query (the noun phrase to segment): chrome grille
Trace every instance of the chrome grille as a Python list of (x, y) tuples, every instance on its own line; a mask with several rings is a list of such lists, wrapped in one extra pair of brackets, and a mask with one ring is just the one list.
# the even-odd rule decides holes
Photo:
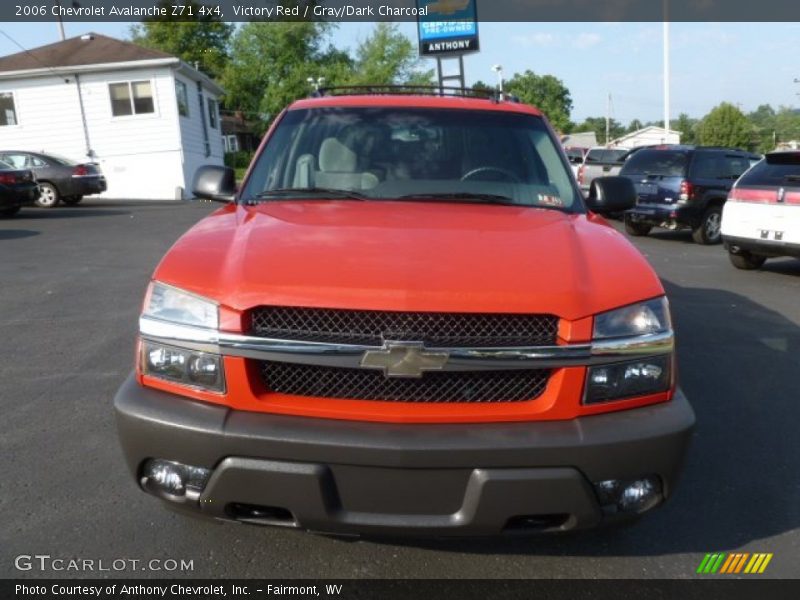
[(556, 341), (558, 322), (557, 317), (549, 315), (486, 313), (441, 313), (327, 309), (295, 307), (258, 307), (251, 312), (251, 328), (254, 335), (271, 338), (330, 343), (371, 345), (380, 346), (384, 340), (422, 342), (429, 347), (503, 347), (553, 345)]
[(273, 392), (290, 395), (340, 399), (433, 403), (472, 403), (517, 402), (535, 399), (543, 393), (551, 371), (544, 369), (532, 370), (427, 372), (420, 378), (386, 378), (381, 371), (330, 367), (268, 361), (261, 361), (260, 368), (262, 379), (267, 389)]

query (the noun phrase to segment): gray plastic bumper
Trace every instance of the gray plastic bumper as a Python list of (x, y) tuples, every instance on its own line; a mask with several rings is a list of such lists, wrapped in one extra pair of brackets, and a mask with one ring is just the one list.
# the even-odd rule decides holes
[[(131, 375), (114, 398), (120, 438), (130, 470), (138, 477), (145, 459), (162, 458), (214, 470), (198, 502), (178, 507), (211, 517), (294, 526), (333, 533), (399, 533), (415, 535), (491, 535), (509, 531), (510, 524), (526, 520), (544, 529), (562, 530), (594, 526), (603, 519), (591, 482), (609, 479), (633, 479), (653, 473), (661, 478), (665, 497), (672, 491), (694, 424), (694, 413), (680, 391), (670, 403), (567, 421), (475, 424), (395, 424), (329, 420), (235, 411), (139, 386)], [(240, 511), (241, 506), (276, 507), (292, 517), (287, 519), (258, 518)]]

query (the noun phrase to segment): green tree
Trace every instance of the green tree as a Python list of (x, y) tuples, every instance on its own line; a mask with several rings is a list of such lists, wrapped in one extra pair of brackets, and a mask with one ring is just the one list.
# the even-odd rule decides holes
[(606, 117), (587, 117), (582, 123), (575, 125), (572, 131), (572, 133), (594, 131), (597, 139), (601, 143), (606, 143), (620, 137), (626, 133), (625, 127), (620, 123), (614, 119), (610, 119), (609, 126), (609, 139), (606, 140)]
[(626, 133), (632, 133), (639, 130), (643, 128), (643, 125), (641, 121), (637, 119), (633, 119), (630, 123), (626, 130)]
[(420, 71), (420, 60), (415, 46), (405, 35), (400, 32), (396, 23), (378, 22), (369, 37), (359, 44), (356, 50), (352, 73), (345, 82), (350, 85), (387, 85), (396, 84), (429, 85), (433, 83), (434, 70)]
[(551, 75), (539, 75), (527, 69), (524, 73), (515, 75), (505, 82), (504, 89), (509, 93), (519, 97), (521, 101), (535, 106), (543, 112), (555, 128), (562, 132), (567, 131), (570, 127), (570, 115), (573, 105), (570, 93), (568, 89), (561, 80)]
[(473, 91), (484, 92), (493, 92), (497, 90), (497, 87), (484, 82), (482, 80), (478, 80), (471, 86)]
[(697, 129), (697, 140), (704, 145), (709, 145), (742, 148), (751, 147), (752, 131), (751, 123), (743, 113), (733, 104), (723, 102), (712, 110), (702, 120)]
[(325, 77), (325, 85), (333, 85), (343, 80), (352, 67), (352, 60), (346, 53), (325, 45), (333, 25), (327, 23), (303, 21), (297, 22), (251, 22), (243, 25), (233, 37), (231, 45), (231, 57), (222, 76), (222, 84), (226, 91), (226, 106), (260, 116), (264, 128), (287, 105), (297, 99), (308, 95), (313, 90), (307, 79)]
[(693, 119), (685, 113), (680, 113), (677, 120), (671, 123), (671, 128), (681, 133), (681, 143), (684, 144), (691, 145), (696, 143), (697, 134), (696, 132), (698, 124), (697, 119)]
[[(223, 22), (213, 15), (199, 15), (199, 3), (194, 0), (187, 0), (183, 5), (192, 7), (196, 21), (178, 21), (168, 9), (166, 17), (150, 17), (131, 27), (131, 38), (137, 44), (174, 55), (193, 66), (197, 65), (199, 69), (213, 78), (217, 78), (221, 75), (229, 56), (229, 41), (235, 26)], [(167, 0), (162, 0), (159, 6), (169, 6)]]

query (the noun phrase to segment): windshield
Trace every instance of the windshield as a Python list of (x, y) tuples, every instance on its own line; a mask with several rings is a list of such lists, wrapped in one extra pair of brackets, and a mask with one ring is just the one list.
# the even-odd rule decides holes
[(477, 111), (413, 108), (326, 107), (289, 111), (280, 122), (256, 162), (240, 196), (244, 203), (280, 198), (337, 197), (367, 200), (413, 199), (419, 201), (475, 201), (574, 210), (583, 210), (568, 165), (543, 120), (537, 116), (494, 111)]
[(686, 152), (671, 151), (663, 150), (642, 150), (633, 154), (628, 158), (623, 167), (619, 175), (636, 174), (666, 176), (684, 176), (686, 171), (688, 160), (688, 156)]
[(630, 149), (591, 149), (585, 159), (587, 163), (600, 162), (607, 163), (620, 162), (623, 156), (627, 155)]
[(760, 162), (743, 175), (739, 182), (737, 187), (777, 187), (781, 186), (794, 187), (800, 186), (800, 153), (769, 154), (766, 159)]

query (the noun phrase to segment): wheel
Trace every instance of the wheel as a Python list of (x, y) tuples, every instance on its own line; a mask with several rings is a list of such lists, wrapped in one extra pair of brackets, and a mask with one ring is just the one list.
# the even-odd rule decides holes
[(20, 210), (20, 205), (15, 207), (0, 209), (0, 218), (8, 218), (12, 217), (17, 214)]
[(635, 237), (645, 236), (648, 235), (652, 228), (652, 225), (634, 221), (627, 215), (624, 219), (625, 229), (628, 234)]
[(747, 270), (755, 270), (760, 268), (766, 262), (766, 257), (752, 254), (752, 253), (745, 251), (741, 251), (735, 254), (729, 251), (729, 258), (732, 265), (738, 269)]
[(695, 242), (699, 244), (706, 245), (717, 244), (721, 242), (721, 229), (722, 207), (718, 206), (712, 206), (704, 213), (700, 223), (697, 227), (692, 230), (692, 236)]
[(75, 196), (68, 196), (62, 197), (62, 202), (67, 205), (73, 206), (79, 204), (82, 200), (83, 197), (80, 195)]
[(40, 197), (35, 201), (35, 205), (41, 208), (53, 208), (58, 204), (60, 196), (56, 187), (50, 183), (39, 183), (40, 191)]

